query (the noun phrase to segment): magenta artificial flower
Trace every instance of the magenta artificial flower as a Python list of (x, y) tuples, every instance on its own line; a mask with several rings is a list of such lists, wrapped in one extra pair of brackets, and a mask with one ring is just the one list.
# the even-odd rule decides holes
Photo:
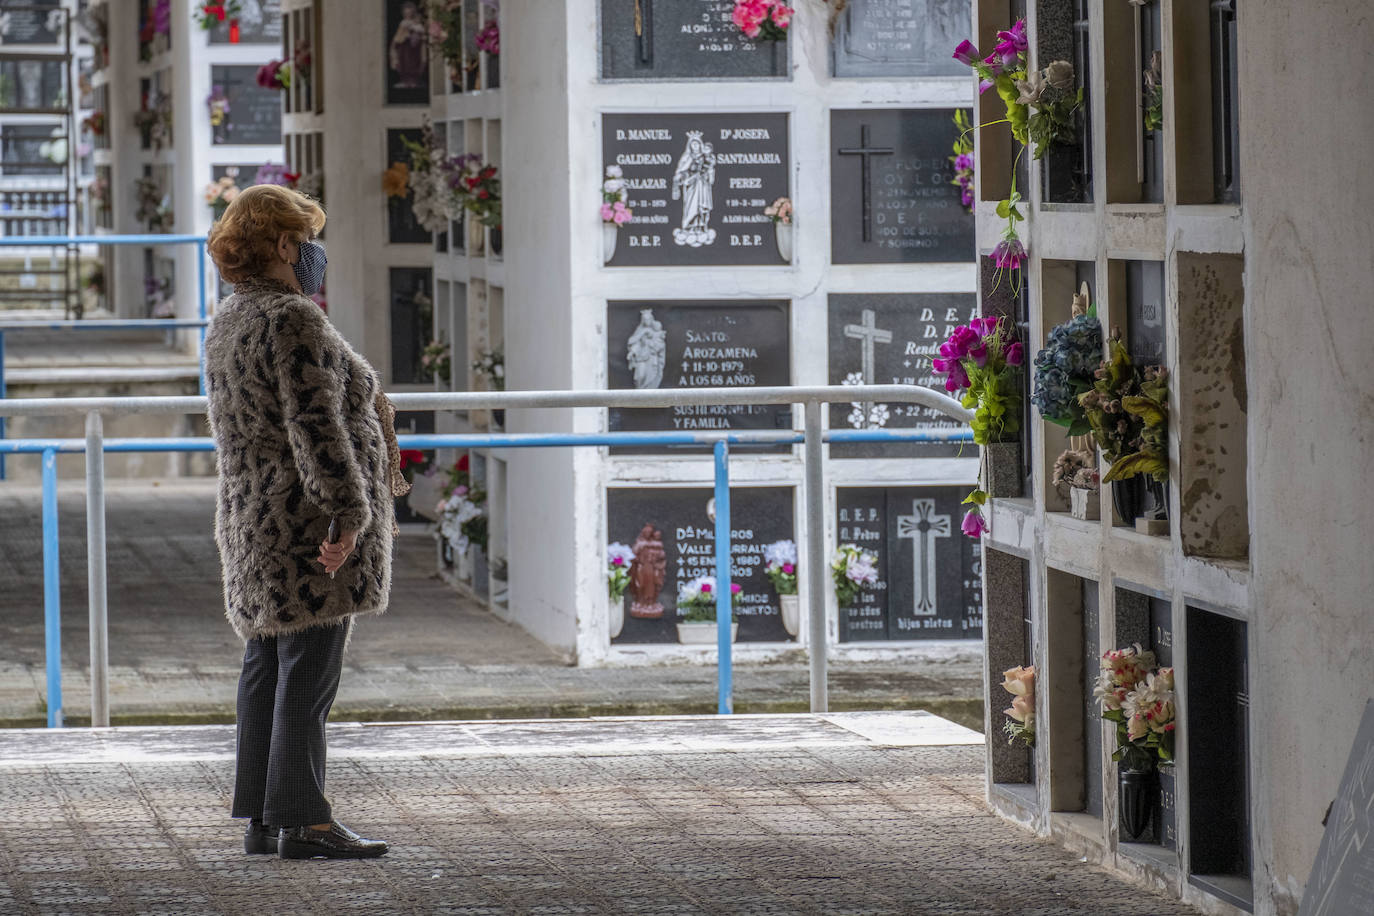
[(1000, 59), (1002, 69), (1007, 70), (1017, 69), (1021, 58), (1028, 51), (1028, 44), (1025, 32), (1025, 25), (1024, 20), (1018, 20), (1010, 31), (999, 31), (997, 35), (999, 41), (994, 50), (994, 55)]
[(1023, 345), (1018, 341), (1012, 343), (1006, 348), (1005, 357), (1007, 364), (1011, 366), (1020, 366), (1023, 362)]
[(795, 568), (794, 564), (788, 563), (782, 565), (782, 569), (785, 574), (791, 575), (795, 572)]
[(974, 508), (968, 511), (961, 525), (962, 532), (967, 536), (977, 538), (989, 530), (986, 521), (978, 509)]
[(976, 330), (968, 326), (958, 326), (951, 334), (947, 342), (952, 351), (946, 352), (945, 347), (941, 346), (941, 353), (948, 358), (952, 357), (959, 358), (969, 355), (971, 348), (979, 344), (980, 337)]
[(972, 207), (974, 200), (973, 189), (965, 185), (961, 190), (961, 203), (963, 207), (968, 208)]
[(971, 67), (976, 65), (977, 60), (980, 55), (976, 47), (969, 40), (964, 39), (956, 48), (953, 54), (953, 58)]
[(624, 558), (617, 556), (612, 559), (612, 565), (617, 566), (624, 566)]
[(791, 18), (795, 13), (794, 9), (779, 2), (774, 7), (772, 11), (772, 21), (780, 28), (785, 29), (789, 27)]
[(956, 170), (972, 169), (974, 166), (974, 160), (971, 153), (962, 153), (955, 157), (954, 166)]
[(711, 585), (708, 583), (703, 583), (700, 588), (701, 593), (706, 594), (710, 593), (713, 590)]
[(973, 359), (977, 366), (981, 368), (986, 365), (988, 357), (987, 346), (983, 338), (979, 338), (975, 344), (970, 346), (968, 352), (968, 357)]
[(935, 371), (946, 374), (945, 389), (950, 392), (956, 392), (969, 386), (969, 379), (960, 359), (932, 359), (932, 365)]
[(991, 253), (997, 268), (1019, 269), (1027, 256), (1026, 248), (1018, 238), (1010, 238), (1000, 241)]
[(984, 79), (980, 81), (978, 89), (979, 94), (985, 93), (989, 89), (993, 88), (996, 84), (991, 80)]
[(737, 583), (731, 583), (731, 594), (739, 594), (742, 590), (742, 586)]

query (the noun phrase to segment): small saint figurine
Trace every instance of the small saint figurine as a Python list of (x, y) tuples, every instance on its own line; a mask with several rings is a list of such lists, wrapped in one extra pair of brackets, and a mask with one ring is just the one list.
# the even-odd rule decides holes
[(643, 619), (661, 619), (665, 611), (659, 597), (666, 580), (666, 553), (663, 546), (662, 532), (646, 524), (639, 534), (632, 547), (634, 557), (629, 570), (629, 590), (632, 596), (629, 612), (631, 617)]

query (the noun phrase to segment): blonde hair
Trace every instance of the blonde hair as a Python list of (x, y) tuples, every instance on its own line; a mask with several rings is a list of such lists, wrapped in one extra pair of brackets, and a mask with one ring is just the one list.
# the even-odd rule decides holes
[(277, 185), (253, 185), (237, 195), (211, 229), (208, 238), (208, 252), (226, 281), (236, 283), (265, 272), (272, 262), (280, 235), (286, 233), (298, 242), (307, 240), (322, 229), (326, 220), (325, 213), (316, 201), (297, 191)]

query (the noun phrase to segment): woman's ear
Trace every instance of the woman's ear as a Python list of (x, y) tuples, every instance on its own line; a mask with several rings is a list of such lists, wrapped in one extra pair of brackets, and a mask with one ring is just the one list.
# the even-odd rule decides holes
[(287, 264), (291, 264), (291, 247), (292, 241), (290, 235), (283, 231), (279, 236), (277, 243), (277, 253), (282, 262)]

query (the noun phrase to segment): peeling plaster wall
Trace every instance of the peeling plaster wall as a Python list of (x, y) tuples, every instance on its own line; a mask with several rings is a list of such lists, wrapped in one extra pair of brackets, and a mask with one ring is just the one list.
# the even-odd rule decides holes
[[(1310, 0), (1286, 3), (1240, 2), (1241, 188), (1248, 216), (1246, 266), (1250, 409), (1250, 505), (1254, 666), (1252, 723), (1257, 759), (1260, 858), (1256, 870), (1257, 903), (1273, 894), (1273, 911), (1262, 904), (1256, 912), (1294, 913), (1320, 840), (1322, 814), (1335, 794), (1364, 700), (1373, 693), (1368, 673), (1374, 654), (1371, 547), (1374, 529), (1368, 493), (1374, 461), (1374, 378), (1368, 362), (1374, 331), (1367, 221), (1374, 204), (1374, 186), (1368, 178), (1374, 132), (1374, 73), (1368, 48), (1374, 47), (1374, 8), (1365, 0)], [(1344, 63), (1332, 57), (1332, 49), (1348, 49)]]

